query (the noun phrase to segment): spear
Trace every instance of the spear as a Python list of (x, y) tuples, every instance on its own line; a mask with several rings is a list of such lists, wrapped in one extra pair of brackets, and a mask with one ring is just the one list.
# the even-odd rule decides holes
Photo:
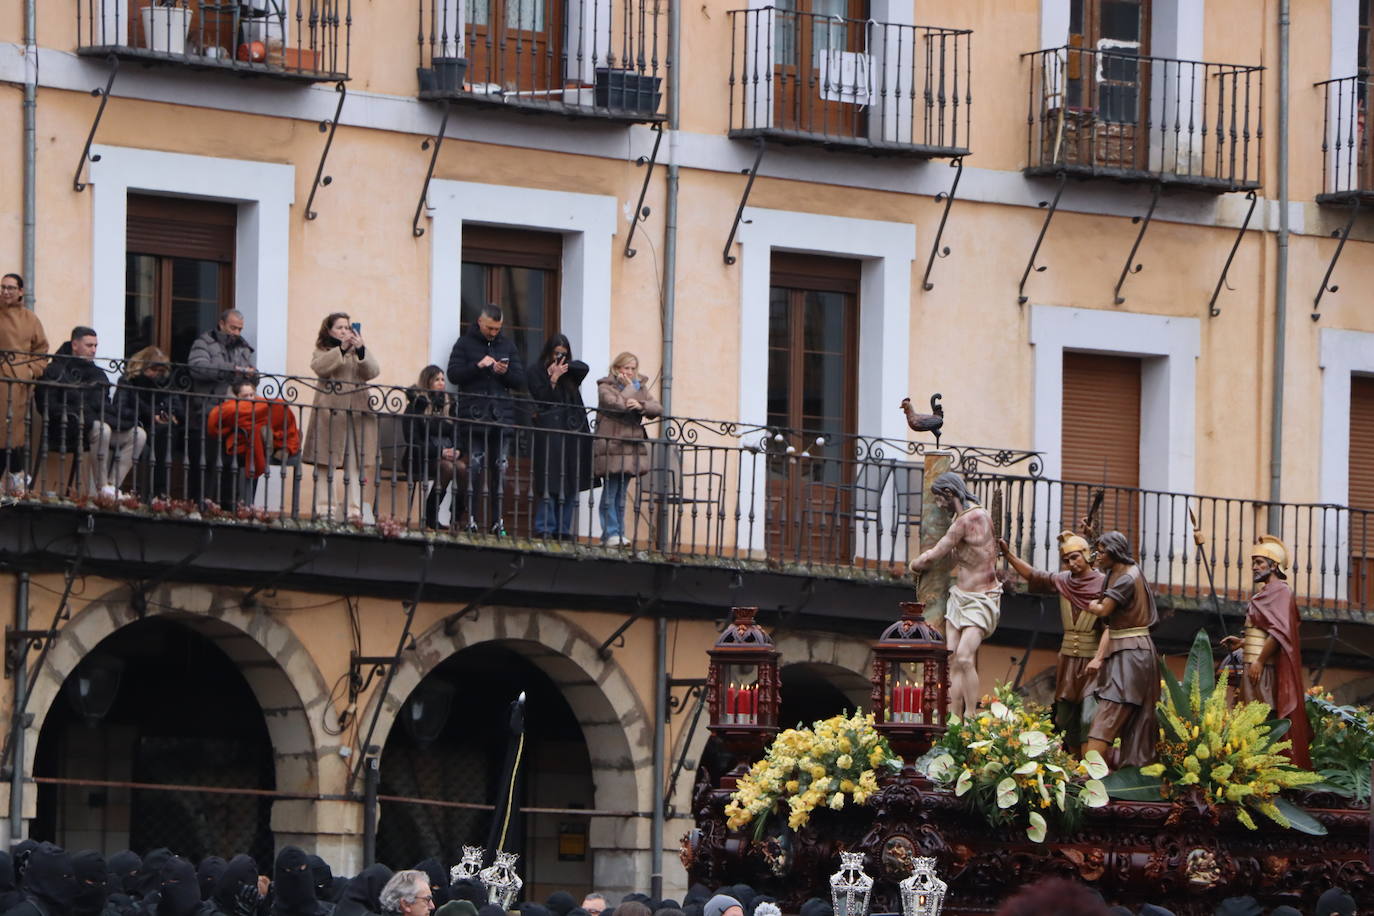
[(1208, 580), (1210, 596), (1221, 627), (1223, 637), (1228, 634), (1228, 627), (1220, 606), (1219, 597), (1215, 588), (1213, 566), (1211, 559), (1206, 551), (1206, 539), (1201, 529), (1199, 519), (1190, 502), (1187, 502), (1187, 509), (1193, 532), (1193, 539)]

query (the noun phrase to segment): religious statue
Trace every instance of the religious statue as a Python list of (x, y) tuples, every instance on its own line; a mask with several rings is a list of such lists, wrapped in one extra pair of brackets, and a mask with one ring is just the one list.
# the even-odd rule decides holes
[(1087, 665), (1087, 674), (1097, 679), (1088, 692), (1098, 702), (1085, 743), (1085, 751), (1096, 750), (1105, 757), (1117, 737), (1122, 742), (1113, 766), (1147, 765), (1155, 759), (1155, 747), (1159, 732), (1155, 708), (1160, 696), (1159, 657), (1149, 630), (1159, 621), (1154, 597), (1143, 573), (1135, 563), (1128, 540), (1120, 531), (1109, 531), (1097, 538), (1097, 566), (1106, 574), (1102, 597), (1088, 603), (1086, 610), (1107, 622), (1094, 657)]
[(1059, 553), (1065, 569), (1052, 573), (1036, 569), (1013, 553), (1004, 539), (998, 539), (998, 548), (1032, 591), (1058, 593), (1060, 614), (1064, 632), (1057, 662), (1054, 707), (1054, 724), (1065, 737), (1066, 749), (1078, 757), (1085, 737), (1082, 716), (1083, 700), (1091, 685), (1088, 666), (1099, 645), (1101, 628), (1099, 618), (1088, 610), (1088, 604), (1102, 594), (1105, 578), (1101, 572), (1092, 568), (1090, 562), (1091, 547), (1085, 538), (1066, 529), (1058, 535)]
[(977, 501), (957, 472), (944, 472), (937, 477), (931, 487), (933, 498), (953, 516), (950, 527), (935, 545), (911, 561), (909, 570), (918, 574), (947, 555), (953, 555), (954, 578), (950, 585), (945, 617), (945, 635), (950, 653), (950, 702), (952, 713), (966, 717), (976, 710), (981, 691), (976, 662), (978, 648), (995, 630), (999, 620), (1002, 585), (996, 571), (997, 548), (991, 516)]
[(1288, 550), (1280, 538), (1264, 534), (1251, 549), (1251, 570), (1257, 589), (1249, 601), (1243, 637), (1227, 636), (1221, 641), (1226, 648), (1242, 652), (1242, 671), (1238, 686), (1241, 701), (1263, 701), (1280, 717), (1288, 719), (1291, 725), (1288, 735), (1292, 742), (1289, 755), (1295, 765), (1307, 769), (1311, 767), (1309, 752), (1311, 731), (1305, 708), (1305, 681), (1302, 668), (1299, 614), (1293, 592), (1287, 582)]

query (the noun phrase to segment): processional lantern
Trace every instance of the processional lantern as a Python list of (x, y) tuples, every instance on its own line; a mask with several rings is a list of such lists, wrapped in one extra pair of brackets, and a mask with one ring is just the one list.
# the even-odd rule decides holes
[(840, 852), (841, 867), (830, 879), (834, 916), (867, 916), (873, 883), (873, 879), (863, 871), (864, 854), (860, 852)]
[(923, 619), (924, 604), (917, 602), (901, 602), (901, 618), (888, 627), (874, 645), (874, 665), (872, 703), (876, 727), (887, 739), (895, 751), (908, 761), (914, 761), (927, 751), (946, 729), (946, 712), (948, 704), (948, 650), (942, 635)]
[(450, 871), (450, 884), (463, 879), (477, 879), (481, 870), (485, 854), (484, 848), (479, 846), (463, 845), (461, 859)]
[(755, 621), (757, 607), (734, 607), (729, 623), (708, 653), (710, 660), (707, 681), (710, 729), (743, 762), (757, 757), (777, 729), (779, 698), (778, 653), (770, 637)]
[(88, 726), (94, 727), (108, 715), (117, 698), (125, 663), (120, 658), (97, 652), (87, 656), (65, 682), (64, 689), (73, 708), (83, 719)]
[(523, 881), (515, 871), (515, 863), (518, 858), (518, 853), (498, 851), (493, 864), (479, 872), (479, 878), (488, 890), (489, 902), (509, 911), (513, 906), (523, 885)]
[(932, 857), (916, 857), (913, 861), (913, 874), (899, 883), (902, 904), (903, 916), (940, 916), (947, 890), (947, 884), (938, 877), (935, 872), (936, 859)]

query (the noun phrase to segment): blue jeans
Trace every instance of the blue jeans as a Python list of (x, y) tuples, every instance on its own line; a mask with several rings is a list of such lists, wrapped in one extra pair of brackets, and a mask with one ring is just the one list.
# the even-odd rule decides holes
[(546, 496), (541, 499), (536, 510), (534, 521), (534, 528), (536, 535), (543, 537), (560, 534), (571, 535), (573, 531), (578, 497), (570, 495), (565, 497)]
[(624, 513), (627, 487), (631, 474), (607, 474), (604, 478), (604, 484), (599, 509), (603, 540), (624, 536)]
[(502, 518), (504, 482), (508, 463), (509, 438), (506, 429), (490, 425), (475, 425), (469, 429), (468, 444), (468, 464), (469, 510), (474, 521), (482, 528), (491, 527)]

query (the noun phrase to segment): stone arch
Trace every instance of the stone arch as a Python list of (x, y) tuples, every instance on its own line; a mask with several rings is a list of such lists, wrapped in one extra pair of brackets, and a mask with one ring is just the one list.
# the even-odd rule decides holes
[[(405, 700), (425, 676), (455, 652), (486, 643), (496, 643), (518, 652), (557, 683), (580, 725), (588, 747), (597, 809), (651, 811), (654, 789), (650, 782), (653, 731), (650, 713), (616, 658), (601, 659), (598, 642), (580, 627), (555, 612), (488, 605), (476, 619), (465, 620), (449, 635), (442, 620), (416, 638), (414, 651), (405, 653), (385, 697), (374, 693), (361, 721), (369, 722), (379, 701), (382, 705), (372, 746), (383, 748)], [(597, 889), (627, 893), (637, 888), (648, 871), (649, 818), (597, 818), (593, 819), (589, 843), (596, 852), (594, 879)]]
[[(148, 594), (146, 616), (173, 620), (208, 638), (237, 665), (259, 703), (273, 747), (276, 790), (317, 797), (323, 783), (342, 782), (339, 739), (326, 734), (325, 726), (337, 729), (337, 716), (329, 701), (329, 688), (309, 653), (291, 629), (261, 610), (243, 610), (238, 590), (179, 584), (164, 584)], [(28, 708), (34, 717), (26, 729), (24, 773), (31, 778), (42, 726), (65, 681), (82, 659), (104, 639), (140, 618), (131, 603), (129, 590), (121, 586), (90, 602), (60, 629), (31, 693)], [(272, 826), (278, 838), (314, 849), (318, 846), (316, 802), (304, 800), (278, 800), (273, 803)], [(278, 824), (290, 826), (278, 831)]]

